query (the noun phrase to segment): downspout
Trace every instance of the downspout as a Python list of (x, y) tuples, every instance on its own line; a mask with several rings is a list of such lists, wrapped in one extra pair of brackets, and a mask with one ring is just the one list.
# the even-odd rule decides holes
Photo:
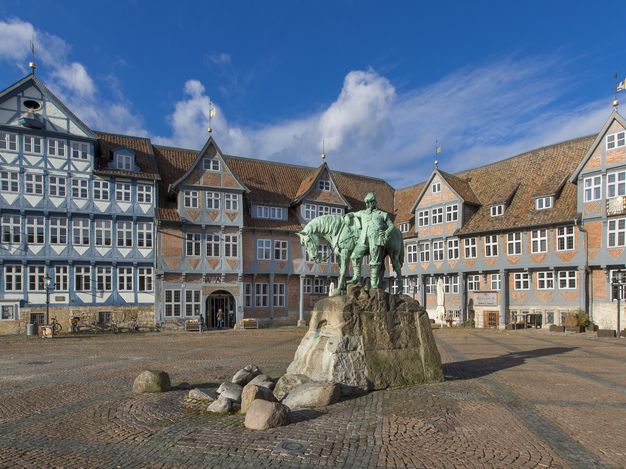
[(588, 232), (584, 227), (582, 221), (582, 214), (579, 213), (575, 218), (574, 225), (578, 228), (580, 232), (584, 234), (584, 269), (586, 276), (586, 282), (585, 289), (587, 308), (589, 313), (589, 317), (590, 321), (593, 321), (593, 311), (592, 304), (593, 306), (592, 290), (590, 286), (592, 279), (590, 275), (589, 263), (588, 260), (589, 256), (588, 239)]

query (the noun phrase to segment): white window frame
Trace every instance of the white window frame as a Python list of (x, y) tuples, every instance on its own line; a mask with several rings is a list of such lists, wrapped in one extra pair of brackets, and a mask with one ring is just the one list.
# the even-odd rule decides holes
[(589, 202), (599, 200), (601, 200), (602, 196), (602, 175), (594, 175), (596, 176), (585, 177), (583, 187), (584, 185), (584, 191), (583, 202)]
[(207, 191), (205, 195), (205, 198), (206, 208), (210, 210), (219, 210), (220, 208), (220, 201), (221, 199), (220, 192), (211, 191)]
[(494, 273), (490, 274), (490, 286), (492, 291), (497, 291), (501, 290), (501, 277), (500, 273)]
[(43, 174), (35, 173), (25, 173), (24, 178), (24, 193), (28, 195), (44, 195), (44, 187)]
[(518, 256), (523, 254), (522, 232), (512, 232), (507, 234), (507, 256)]
[(43, 148), (44, 140), (41, 136), (29, 135), (25, 134), (23, 137), (23, 145), (24, 153), (39, 155), (43, 154)]
[(255, 285), (255, 307), (269, 307), (269, 284), (265, 283), (257, 282)]
[(153, 222), (136, 222), (137, 242), (137, 247), (143, 249), (153, 249)]
[(272, 239), (257, 239), (256, 248), (257, 246), (256, 252), (257, 250), (257, 257), (256, 255), (257, 260), (271, 260), (272, 252)]
[(543, 197), (539, 197), (535, 198), (535, 210), (540, 211), (538, 210), (543, 210), (552, 208), (553, 206), (553, 196), (547, 196)]
[(206, 257), (216, 258), (220, 258), (220, 245), (221, 241), (219, 233), (207, 233), (206, 238)]
[(564, 271), (559, 271), (558, 274), (559, 289), (564, 290), (572, 290), (577, 288), (577, 270), (566, 270)]
[(441, 183), (439, 182), (434, 182), (433, 184), (432, 182), (431, 189), (432, 193), (437, 193), (441, 192)]
[(447, 250), (448, 260), (458, 260), (460, 257), (460, 246), (459, 239), (457, 238), (449, 238), (451, 239), (447, 239)]
[(514, 290), (521, 291), (525, 291), (530, 289), (530, 274), (527, 272), (515, 272), (514, 275)]
[(47, 153), (48, 156), (59, 157), (66, 157), (66, 141), (62, 139), (48, 138)]
[(546, 253), (548, 250), (548, 230), (544, 228), (542, 229), (531, 230), (531, 254)]
[(611, 198), (621, 196), (626, 196), (626, 170), (616, 171), (608, 172), (606, 177), (607, 179), (607, 198)]
[(313, 204), (307, 204), (304, 204), (304, 216), (305, 220), (310, 220), (316, 217), (317, 215), (317, 205)]
[(480, 275), (476, 274), (472, 274), (467, 276), (467, 291), (470, 292), (478, 291), (480, 288)]
[(153, 186), (148, 184), (137, 184), (137, 203), (153, 204)]
[(65, 265), (54, 265), (54, 292), (69, 292), (69, 266)]
[(48, 176), (48, 192), (49, 196), (54, 197), (60, 197), (65, 198), (67, 195), (67, 178), (63, 176), (53, 175)]
[(91, 266), (77, 265), (74, 268), (74, 290), (81, 292), (89, 292), (92, 290), (91, 273)]
[(288, 241), (284, 240), (274, 240), (274, 260), (280, 260), (284, 261), (288, 260)]
[(124, 171), (134, 171), (134, 158), (132, 154), (126, 153), (115, 153), (115, 165), (116, 169)]
[(71, 142), (71, 157), (74, 159), (89, 160), (90, 156), (90, 144), (85, 142)]
[(244, 307), (253, 307), (253, 300), (252, 302), (253, 294), (252, 283), (248, 282), (247, 282), (245, 283), (244, 284)]
[(45, 265), (28, 265), (28, 291), (35, 292), (45, 291), (45, 285), (46, 269)]
[(29, 245), (41, 245), (45, 244), (45, 220), (43, 216), (37, 216), (29, 215), (25, 217), (26, 237), (27, 241)]
[(557, 251), (570, 251), (575, 250), (575, 237), (574, 226), (570, 225), (571, 226), (561, 226), (557, 227), (557, 231), (556, 248)]
[(117, 288), (119, 292), (134, 292), (134, 270), (132, 266), (117, 266)]
[(64, 217), (49, 217), (49, 240), (50, 244), (59, 246), (63, 245), (67, 245), (68, 235), (68, 219)]
[(436, 207), (431, 210), (431, 223), (432, 225), (441, 224), (443, 223), (443, 207)]
[(453, 204), (455, 205), (450, 205), (446, 206), (446, 222), (453, 222), (458, 221), (459, 208), (458, 204)]
[(273, 292), (272, 303), (274, 307), (278, 307), (282, 308), (286, 306), (286, 287), (285, 283), (273, 283)]
[(446, 275), (444, 278), (444, 293), (449, 294), (459, 294), (459, 275)]
[(464, 255), (465, 259), (472, 259), (477, 258), (477, 238), (473, 237), (474, 238), (464, 238)]
[(484, 236), (485, 248), (485, 257), (498, 257), (499, 253), (499, 236), (496, 234), (492, 234)]
[(154, 289), (154, 282), (153, 267), (137, 267), (138, 275), (138, 292), (152, 292)]
[(418, 246), (420, 263), (426, 262), (430, 262), (430, 242), (424, 241), (418, 243)]
[(239, 209), (239, 195), (237, 194), (233, 194), (227, 193), (224, 195), (225, 201), (225, 210), (228, 211), (238, 211)]
[(190, 232), (186, 233), (185, 242), (185, 253), (186, 257), (199, 257), (201, 254), (201, 241), (202, 237), (201, 233)]
[(112, 291), (113, 287), (113, 283), (112, 266), (96, 266), (96, 291), (101, 292), (108, 292)]
[(536, 272), (537, 282), (537, 290), (550, 290), (554, 289), (554, 272), (550, 271), (540, 271)]
[(230, 258), (238, 258), (239, 246), (239, 236), (236, 234), (224, 234), (224, 253), (225, 257)]
[(129, 182), (124, 182), (116, 181), (115, 194), (115, 198), (116, 202), (123, 202), (128, 203), (132, 202), (132, 184)]
[(198, 191), (188, 190), (183, 190), (183, 208), (198, 208), (199, 202), (199, 196)]
[(607, 245), (609, 248), (624, 247), (626, 246), (626, 218), (612, 218), (608, 220), (607, 227)]
[(71, 178), (72, 198), (75, 199), (89, 199), (89, 180), (81, 178)]
[(433, 241), (432, 242), (432, 256), (433, 262), (443, 261), (445, 260), (444, 247), (444, 241), (442, 240), (435, 240)]
[(418, 213), (417, 217), (418, 221), (418, 227), (429, 226), (430, 212), (430, 210), (419, 210)]
[(502, 216), (504, 212), (504, 204), (495, 204), (497, 205), (492, 205), (490, 208), (490, 216), (493, 217)]
[(4, 287), (6, 292), (19, 292), (23, 291), (24, 284), (23, 280), (23, 269), (22, 265), (12, 264), (4, 264)]
[(220, 162), (218, 159), (212, 158), (204, 158), (203, 161), (203, 170), (214, 171), (216, 172), (220, 170)]
[(620, 148), (626, 145), (626, 131), (620, 131), (611, 134), (607, 134), (606, 139), (606, 150), (611, 150), (615, 149)]
[(201, 309), (201, 290), (190, 290), (185, 290), (185, 316), (199, 316)]
[(181, 317), (182, 313), (182, 295), (180, 289), (164, 289), (164, 317)]
[(318, 189), (322, 191), (329, 192), (331, 189), (331, 184), (330, 180), (323, 179), (319, 179), (321, 180), (318, 180)]
[(16, 152), (18, 151), (18, 146), (17, 141), (18, 135), (15, 133), (3, 131), (0, 131), (0, 150)]
[(406, 233), (409, 231), (410, 227), (410, 223), (408, 222), (402, 222), (404, 223), (400, 223), (399, 229), (402, 233)]
[(133, 222), (126, 220), (118, 220), (116, 223), (116, 246), (119, 248), (133, 248)]
[(85, 218), (72, 218), (72, 244), (75, 246), (90, 246), (90, 220)]
[(8, 214), (4, 214), (1, 218), (1, 239), (3, 244), (20, 244), (22, 237), (22, 229), (21, 224), (22, 220), (20, 215)]
[(414, 264), (418, 262), (419, 256), (418, 246), (417, 243), (410, 243), (406, 245), (407, 249), (407, 262), (410, 263)]
[(19, 173), (14, 171), (0, 171), (0, 190), (3, 192), (15, 193), (19, 193), (20, 189), (20, 182)]

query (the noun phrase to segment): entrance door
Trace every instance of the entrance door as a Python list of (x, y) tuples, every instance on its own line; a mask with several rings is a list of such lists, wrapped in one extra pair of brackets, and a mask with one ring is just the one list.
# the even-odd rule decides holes
[(483, 327), (486, 328), (497, 328), (499, 324), (499, 311), (485, 311), (483, 314)]
[(219, 327), (218, 316), (221, 310), (224, 327), (231, 328), (235, 326), (235, 312), (236, 304), (233, 295), (226, 291), (215, 291), (206, 299), (206, 315), (205, 322), (208, 328), (215, 328)]

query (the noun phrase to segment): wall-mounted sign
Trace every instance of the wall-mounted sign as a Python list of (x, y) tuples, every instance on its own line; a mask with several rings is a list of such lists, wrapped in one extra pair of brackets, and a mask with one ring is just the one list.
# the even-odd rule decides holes
[(478, 292), (475, 294), (474, 303), (476, 305), (487, 305), (489, 306), (498, 305), (497, 292)]

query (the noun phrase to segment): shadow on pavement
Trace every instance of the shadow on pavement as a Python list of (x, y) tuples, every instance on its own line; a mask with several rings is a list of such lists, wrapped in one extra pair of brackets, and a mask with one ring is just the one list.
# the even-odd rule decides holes
[(302, 409), (300, 410), (295, 410), (291, 412), (291, 416), (290, 421), (292, 423), (304, 422), (305, 421), (312, 420), (321, 416), (325, 413), (315, 410), (307, 409)]
[(521, 352), (512, 352), (502, 356), (447, 363), (443, 365), (445, 380), (472, 379), (482, 377), (498, 371), (522, 365), (529, 359), (566, 353), (577, 349), (577, 347), (550, 347)]

